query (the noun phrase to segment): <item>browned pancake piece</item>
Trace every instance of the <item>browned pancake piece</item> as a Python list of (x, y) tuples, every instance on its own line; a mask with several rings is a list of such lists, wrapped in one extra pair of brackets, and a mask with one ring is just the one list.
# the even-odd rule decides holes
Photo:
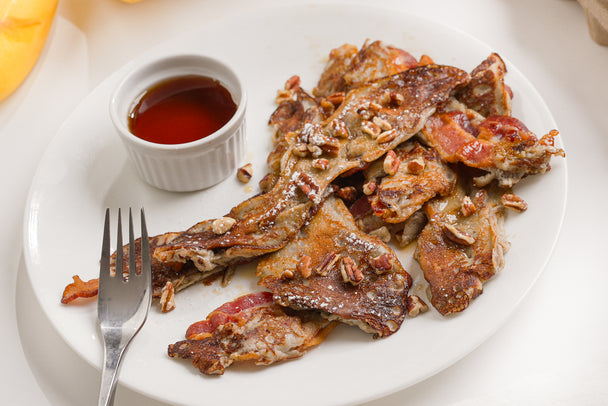
[(482, 292), (484, 283), (504, 267), (504, 255), (509, 245), (505, 238), (502, 226), (504, 208), (501, 202), (502, 191), (495, 187), (469, 190), (460, 182), (452, 195), (432, 201), (426, 209), (429, 220), (419, 237), (416, 256), (430, 288), (431, 303), (441, 314), (445, 315), (462, 311)]
[(317, 310), (328, 314), (329, 318), (356, 325), (365, 331), (380, 336), (387, 336), (397, 332), (406, 314), (406, 300), (411, 281), (410, 275), (405, 271), (392, 250), (380, 240), (358, 231), (352, 216), (341, 200), (332, 196), (326, 200), (312, 220), (300, 232), (296, 238), (281, 250), (261, 260), (258, 264), (257, 273), (260, 277), (260, 285), (267, 287), (274, 293), (275, 302), (297, 309)]
[(507, 71), (504, 62), (498, 54), (493, 53), (471, 72), (471, 82), (456, 93), (456, 97), (470, 108), (476, 111), (485, 117), (493, 115), (511, 115), (511, 106), (512, 92), (504, 82), (504, 77)]

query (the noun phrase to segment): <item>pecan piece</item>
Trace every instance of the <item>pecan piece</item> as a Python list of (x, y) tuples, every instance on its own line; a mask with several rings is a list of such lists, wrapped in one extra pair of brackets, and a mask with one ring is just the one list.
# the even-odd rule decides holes
[(522, 198), (516, 195), (512, 194), (503, 194), (501, 198), (502, 203), (506, 207), (514, 210), (520, 212), (527, 210), (528, 205)]
[(395, 175), (399, 168), (400, 164), (400, 160), (394, 151), (395, 150), (390, 150), (386, 155), (383, 164), (383, 168), (385, 173), (389, 175)]
[(462, 245), (471, 245), (475, 243), (475, 238), (463, 231), (458, 229), (453, 224), (444, 223), (442, 227), (445, 235), (448, 239), (455, 243)]
[(253, 173), (253, 168), (251, 163), (247, 163), (247, 164), (241, 167), (237, 170), (237, 177), (239, 181), (243, 183), (247, 183), (251, 180)]
[(350, 283), (354, 285), (358, 285), (363, 279), (363, 274), (361, 270), (357, 267), (353, 259), (349, 257), (343, 257), (340, 268), (342, 277), (345, 283)]
[(409, 295), (407, 298), (407, 313), (409, 317), (415, 317), (422, 313), (428, 311), (428, 306), (419, 296), (415, 295)]
[(467, 217), (475, 213), (476, 209), (475, 205), (469, 196), (465, 196), (462, 201), (461, 206), (461, 213), (466, 217)]
[(423, 172), (425, 167), (425, 162), (423, 158), (419, 157), (408, 161), (406, 166), (409, 173), (416, 175), (417, 175)]
[(162, 289), (161, 291), (160, 304), (160, 309), (162, 313), (166, 313), (172, 310), (176, 307), (174, 297), (175, 299), (175, 294), (174, 287), (172, 282), (168, 281)]
[(315, 272), (322, 276), (326, 276), (335, 263), (340, 259), (340, 255), (337, 255), (333, 250), (325, 255), (320, 264), (316, 265)]
[(312, 274), (311, 263), (312, 259), (309, 255), (304, 255), (300, 260), (296, 268), (303, 278), (309, 278)]
[(396, 138), (397, 134), (395, 130), (393, 129), (391, 130), (385, 131), (380, 134), (376, 139), (377, 143), (380, 144), (386, 143), (392, 141)]
[(216, 234), (220, 235), (225, 233), (231, 229), (237, 221), (233, 218), (229, 217), (221, 217), (213, 221), (212, 226), (212, 231)]
[(392, 255), (388, 254), (383, 254), (375, 258), (371, 258), (369, 262), (372, 267), (378, 273), (383, 273), (391, 270), (393, 266), (394, 259)]

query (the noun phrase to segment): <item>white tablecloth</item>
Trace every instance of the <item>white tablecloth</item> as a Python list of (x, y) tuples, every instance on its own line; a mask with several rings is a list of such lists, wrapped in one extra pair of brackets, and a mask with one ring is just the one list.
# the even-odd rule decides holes
[[(602, 208), (608, 201), (608, 47), (601, 47), (590, 39), (584, 14), (578, 2), (567, 0), (468, 0), (454, 1), (376, 0), (374, 4), (416, 12), (462, 29), (488, 43), (515, 64), (540, 92), (556, 119), (568, 153), (568, 205), (561, 235), (554, 253), (544, 273), (506, 324), (481, 346), (454, 365), (415, 386), (376, 401), (373, 405), (608, 405), (608, 294), (608, 267), (604, 258), (608, 247), (608, 222)], [(96, 403), (100, 373), (79, 358), (57, 334), (42, 313), (25, 270), (22, 248), (22, 220), (27, 192), (38, 161), (59, 126), (83, 96), (132, 57), (174, 35), (236, 10), (285, 3), (280, 1), (145, 0), (131, 5), (114, 0), (62, 0), (47, 47), (35, 70), (18, 92), (0, 105), (0, 158), (2, 241), (0, 248), (2, 282), (0, 289), (2, 331), (0, 341), (3, 354), (0, 370), (1, 403), (7, 405), (83, 405)], [(119, 386), (116, 405), (153, 406), (162, 404)]]

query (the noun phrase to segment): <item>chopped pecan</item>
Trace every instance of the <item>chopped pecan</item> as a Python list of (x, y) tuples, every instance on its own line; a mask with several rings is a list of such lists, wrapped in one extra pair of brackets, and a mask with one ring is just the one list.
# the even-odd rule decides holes
[(516, 195), (512, 194), (503, 194), (501, 198), (502, 203), (506, 207), (514, 210), (520, 212), (527, 210), (528, 205), (522, 198)]
[(390, 150), (386, 155), (383, 164), (383, 168), (385, 173), (389, 175), (395, 175), (399, 168), (400, 164), (400, 160), (394, 151), (395, 150)]
[(380, 135), (381, 131), (381, 129), (379, 125), (371, 121), (366, 120), (361, 123), (362, 131), (370, 136), (375, 139), (376, 138)]
[(354, 285), (358, 285), (363, 279), (363, 274), (361, 270), (357, 267), (353, 259), (349, 257), (343, 257), (342, 260), (340, 269), (341, 271), (342, 277), (345, 283), (351, 283)]
[(386, 120), (379, 117), (380, 116), (375, 116), (372, 120), (372, 122), (378, 126), (382, 131), (387, 131), (392, 129), (392, 125), (387, 121)]
[(308, 145), (304, 143), (297, 143), (293, 148), (293, 154), (299, 157), (304, 157), (308, 156), (310, 152), (308, 148)]
[(375, 181), (371, 181), (366, 183), (365, 183), (362, 188), (364, 194), (369, 196), (370, 195), (371, 195), (376, 191), (377, 187), (377, 185)]
[(247, 163), (247, 164), (241, 167), (237, 170), (237, 179), (243, 183), (247, 183), (251, 180), (253, 173), (253, 168), (251, 163)]
[(415, 295), (409, 295), (407, 298), (407, 313), (409, 317), (415, 317), (422, 313), (428, 311), (428, 306), (419, 296)]
[(343, 92), (337, 92), (327, 96), (327, 100), (333, 104), (334, 106), (338, 106), (339, 105), (344, 101), (345, 97), (345, 93)]
[(383, 273), (391, 270), (393, 266), (394, 258), (389, 254), (383, 254), (379, 256), (371, 259), (370, 258), (369, 262), (372, 267), (378, 273)]
[(392, 141), (396, 138), (397, 133), (394, 129), (390, 129), (392, 130), (385, 131), (380, 134), (376, 139), (377, 143), (380, 144), (386, 143)]
[(316, 201), (319, 195), (318, 196), (319, 191), (319, 187), (309, 175), (305, 173), (300, 173), (296, 180), (296, 184), (305, 195), (312, 201)]
[(282, 272), (281, 277), (283, 279), (292, 279), (294, 276), (294, 272), (291, 270), (287, 269)]
[(475, 213), (476, 209), (475, 205), (469, 196), (465, 196), (462, 200), (461, 207), (461, 213), (466, 217), (467, 217)]
[(445, 222), (442, 226), (444, 233), (448, 239), (455, 243), (463, 245), (471, 245), (475, 243), (475, 238), (471, 236), (465, 232), (457, 228), (453, 225)]
[(425, 162), (423, 158), (419, 157), (408, 161), (406, 166), (409, 173), (417, 175), (423, 172), (425, 167)]
[(321, 158), (317, 158), (319, 159), (314, 159), (311, 164), (313, 168), (319, 169), (321, 170), (325, 170), (328, 168), (329, 162), (327, 159)]
[(221, 217), (219, 218), (214, 220), (212, 224), (212, 231), (216, 234), (220, 235), (225, 233), (231, 229), (237, 221), (233, 218), (229, 217)]
[(315, 272), (322, 276), (327, 276), (328, 272), (339, 259), (341, 255), (337, 255), (333, 250), (325, 255), (320, 264), (315, 267)]
[(159, 303), (160, 303), (160, 308), (161, 312), (166, 313), (172, 310), (176, 307), (174, 297), (175, 299), (175, 293), (173, 284), (168, 280), (161, 291), (161, 295)]
[(331, 123), (331, 128), (332, 132), (335, 137), (344, 138), (348, 138), (348, 131), (344, 121), (338, 120), (339, 119), (334, 119)]
[(302, 257), (297, 265), (297, 270), (301, 275), (303, 278), (307, 278), (311, 276), (312, 274), (311, 264), (312, 258), (307, 255), (302, 256)]

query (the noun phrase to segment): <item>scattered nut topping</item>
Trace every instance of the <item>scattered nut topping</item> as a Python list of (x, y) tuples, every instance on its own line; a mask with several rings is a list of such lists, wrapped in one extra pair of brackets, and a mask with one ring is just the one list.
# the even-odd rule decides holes
[(333, 250), (325, 255), (321, 262), (315, 269), (316, 273), (322, 276), (326, 276), (335, 263), (339, 260), (341, 256), (336, 254)]
[(214, 220), (212, 224), (212, 231), (216, 234), (220, 235), (225, 233), (231, 229), (237, 221), (233, 218), (229, 217), (221, 217), (219, 218)]
[(298, 75), (294, 75), (287, 80), (284, 86), (285, 90), (295, 91), (296, 90), (300, 87), (300, 83), (301, 81), (299, 76)]
[(166, 313), (172, 310), (176, 307), (175, 302), (175, 294), (174, 287), (172, 282), (168, 281), (162, 289), (161, 291), (160, 304), (160, 309), (162, 313)]
[(286, 279), (292, 279), (294, 276), (294, 272), (292, 270), (286, 269), (288, 270), (284, 270), (281, 276), (281, 278)]
[(415, 295), (409, 295), (407, 298), (407, 313), (409, 317), (415, 317), (422, 313), (428, 311), (428, 306), (419, 296)]
[(344, 138), (348, 138), (348, 131), (344, 122), (337, 119), (334, 119), (331, 123), (331, 127), (333, 135), (337, 137)]
[(311, 263), (312, 259), (309, 255), (304, 255), (300, 260), (296, 268), (303, 278), (307, 278), (311, 276), (312, 274)]
[(277, 91), (277, 94), (275, 98), (275, 102), (278, 106), (279, 105), (287, 101), (292, 100), (293, 96), (292, 92), (288, 90), (281, 89)]
[(418, 157), (407, 162), (407, 169), (409, 173), (417, 175), (423, 172), (425, 168), (425, 162), (423, 158), (422, 157)]
[(395, 150), (390, 150), (386, 155), (383, 164), (383, 168), (385, 173), (389, 175), (393, 175), (397, 173), (400, 165), (400, 160), (394, 151)]
[(364, 121), (361, 123), (362, 131), (365, 133), (369, 135), (373, 138), (377, 138), (380, 134), (381, 130), (380, 126), (375, 123), (371, 121)]
[(521, 212), (527, 210), (528, 205), (522, 198), (516, 195), (512, 194), (502, 194), (501, 200), (504, 206), (512, 209), (516, 211)]
[(473, 237), (463, 231), (458, 229), (454, 226), (452, 224), (444, 223), (443, 228), (444, 233), (448, 239), (455, 243), (463, 245), (471, 245), (476, 241)]
[(334, 106), (338, 106), (344, 101), (345, 97), (345, 93), (343, 92), (337, 92), (327, 96), (327, 100), (333, 104)]
[(307, 147), (310, 152), (312, 156), (312, 157), (316, 158), (320, 157), (323, 153), (323, 152), (322, 148), (316, 145), (308, 145)]
[(382, 273), (388, 271), (389, 271), (393, 268), (393, 264), (394, 260), (393, 256), (389, 254), (383, 254), (369, 260), (370, 264), (376, 272)]
[(314, 159), (312, 162), (312, 167), (318, 169), (325, 170), (328, 168), (329, 162), (328, 160), (323, 158), (318, 158), (320, 159)]
[(383, 131), (387, 131), (392, 129), (392, 125), (387, 121), (377, 116), (375, 116), (372, 120), (372, 122), (378, 126)]
[(345, 283), (350, 283), (354, 285), (358, 285), (363, 279), (363, 274), (361, 270), (357, 267), (354, 261), (349, 257), (343, 257), (340, 268), (343, 279)]
[(364, 194), (369, 196), (370, 195), (371, 195), (376, 191), (377, 187), (377, 186), (376, 182), (372, 181), (365, 183), (362, 188)]
[(382, 106), (376, 102), (374, 101), (370, 101), (369, 106), (370, 111), (371, 111), (374, 113), (378, 113), (382, 108)]
[(251, 180), (253, 173), (253, 167), (251, 163), (247, 163), (247, 164), (239, 168), (237, 172), (237, 177), (239, 181), (243, 183), (247, 183)]
[(464, 216), (468, 217), (476, 212), (476, 207), (475, 205), (469, 196), (465, 196), (462, 201), (461, 206), (461, 212)]
[(392, 141), (396, 138), (397, 133), (394, 129), (390, 129), (392, 130), (385, 131), (380, 134), (376, 139), (377, 143), (380, 144), (386, 143)]
[(299, 188), (311, 201), (315, 201), (319, 196), (319, 187), (309, 175), (305, 173), (300, 173), (296, 180), (296, 184)]
[(308, 145), (304, 143), (297, 143), (293, 148), (293, 154), (300, 157), (304, 157), (308, 156), (309, 152)]
[(336, 195), (342, 199), (347, 202), (353, 202), (356, 200), (357, 196), (357, 191), (355, 187), (353, 186), (346, 186), (341, 188), (336, 191)]

